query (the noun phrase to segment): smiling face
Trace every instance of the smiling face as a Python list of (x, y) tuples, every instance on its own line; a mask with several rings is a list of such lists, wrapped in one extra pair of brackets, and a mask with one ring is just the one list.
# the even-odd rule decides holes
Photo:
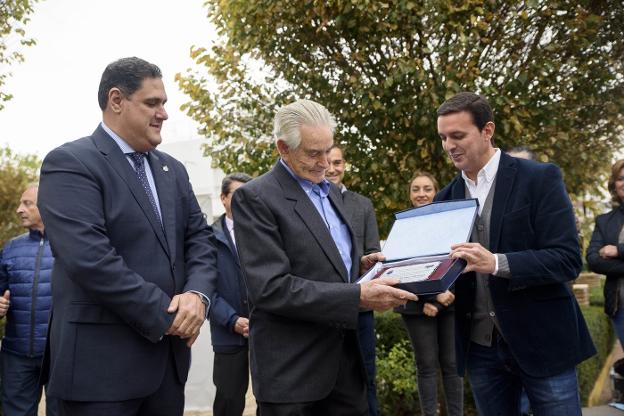
[(495, 127), (493, 122), (489, 122), (485, 124), (484, 128), (480, 131), (474, 122), (470, 113), (466, 111), (462, 111), (441, 116), (439, 116), (437, 121), (438, 133), (442, 141), (443, 147), (448, 154), (456, 168), (462, 170), (470, 179), (475, 180), (478, 173), (485, 165), (494, 154), (495, 150), (491, 143)]
[(419, 176), (414, 178), (410, 185), (410, 201), (414, 207), (418, 207), (432, 202), (437, 190), (436, 191), (435, 185), (429, 177), (425, 176)]
[(320, 183), (325, 177), (326, 172), (329, 167), (328, 158), (333, 142), (333, 135), (329, 126), (312, 126), (303, 124), (300, 128), (301, 141), (298, 147), (294, 149), (290, 149), (284, 140), (278, 139), (277, 144), (278, 150), (282, 158), (297, 176), (315, 183)]
[(345, 163), (342, 150), (336, 147), (335, 147), (330, 150), (328, 157), (329, 168), (326, 173), (327, 179), (339, 187), (344, 179)]
[(145, 152), (152, 150), (161, 143), (161, 131), (163, 123), (169, 117), (164, 108), (167, 99), (162, 78), (147, 78), (142, 81), (141, 87), (129, 96), (125, 96), (118, 88), (112, 88), (109, 93), (109, 109), (115, 115), (105, 119), (106, 124), (136, 151)]

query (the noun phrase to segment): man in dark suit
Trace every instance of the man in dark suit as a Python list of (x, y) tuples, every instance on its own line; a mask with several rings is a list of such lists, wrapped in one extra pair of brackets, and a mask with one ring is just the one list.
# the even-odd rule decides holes
[(213, 416), (242, 416), (245, 406), (245, 397), (249, 383), (249, 352), (247, 339), (249, 330), (249, 309), (246, 290), (236, 250), (236, 239), (231, 208), (232, 196), (237, 189), (252, 179), (249, 175), (242, 173), (232, 173), (225, 176), (222, 181), (220, 197), (226, 212), (213, 223), (214, 236), (213, 240), (218, 253), (217, 262), (219, 275), (216, 290), (213, 295), (211, 317), (210, 321), (211, 337), (214, 353), (213, 378), (216, 390), (213, 408)]
[[(329, 152), (328, 159), (329, 168), (326, 173), (326, 178), (340, 189), (345, 211), (354, 234), (360, 251), (364, 254), (368, 254), (381, 251), (376, 217), (372, 203), (367, 197), (347, 189), (343, 182), (346, 164), (343, 149), (335, 144)], [(375, 358), (376, 356), (375, 327), (374, 314), (372, 310), (360, 311), (358, 322), (358, 333), (360, 350), (363, 357), (367, 375), (367, 394), (370, 416), (378, 415), (378, 403), (376, 395), (376, 384), (375, 380), (376, 372)]]
[(238, 252), (247, 286), (250, 305), (250, 348), (253, 388), (262, 416), (283, 415), (368, 415), (365, 373), (358, 347), (356, 332), (359, 308), (384, 310), (417, 298), (413, 294), (392, 287), (398, 279), (380, 279), (362, 284), (353, 284), (361, 270), (371, 267), (382, 256), (378, 253), (361, 256), (353, 233), (348, 224), (339, 190), (324, 178), (328, 167), (327, 156), (332, 146), (335, 122), (327, 110), (319, 104), (308, 100), (299, 100), (278, 110), (274, 123), (274, 134), (280, 159), (271, 171), (239, 188), (234, 195), (232, 204)]
[(581, 261), (572, 205), (566, 193), (560, 171), (555, 165), (514, 158), (494, 147), (492, 142), (495, 128), (491, 109), (486, 99), (474, 93), (460, 93), (445, 102), (438, 110), (438, 130), (444, 149), (461, 173), (435, 197), (439, 201), (470, 197), (479, 199), (479, 214), (470, 242), (452, 246), (451, 257), (467, 260), (466, 274), (456, 281), (456, 314), (458, 369), (461, 376), (466, 369), (480, 415), (519, 415), (521, 389), (526, 389), (534, 415), (581, 415), (575, 366), (596, 353), (581, 312), (567, 283), (577, 277), (581, 267)]
[(39, 195), (40, 208), (56, 261), (52, 272), (53, 304), (43, 374), (44, 381), (49, 378), (49, 395), (61, 398), (61, 415), (183, 415), (184, 387), (190, 365), (190, 347), (198, 336), (216, 281), (216, 253), (210, 241), (211, 232), (200, 210), (183, 164), (154, 148), (161, 142), (161, 127), (167, 116), (164, 106), (167, 99), (159, 67), (138, 58), (124, 58), (109, 64), (103, 73), (97, 98), (103, 113), (103, 121), (92, 135), (61, 146), (46, 155), (42, 168)]

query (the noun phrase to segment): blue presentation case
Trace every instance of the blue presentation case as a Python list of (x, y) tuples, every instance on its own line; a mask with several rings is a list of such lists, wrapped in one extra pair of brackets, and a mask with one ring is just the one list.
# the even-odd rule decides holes
[(462, 259), (449, 259), (450, 245), (469, 241), (478, 211), (478, 201), (474, 198), (448, 201), (436, 202), (419, 207), (401, 211), (395, 214), (395, 220), (382, 250), (386, 260), (377, 264), (358, 280), (361, 283), (378, 277), (383, 273), (395, 267), (439, 261), (440, 263), (433, 273), (425, 280), (416, 282), (400, 283), (395, 286), (417, 294), (434, 294), (444, 292), (455, 282), (466, 266), (466, 262)]

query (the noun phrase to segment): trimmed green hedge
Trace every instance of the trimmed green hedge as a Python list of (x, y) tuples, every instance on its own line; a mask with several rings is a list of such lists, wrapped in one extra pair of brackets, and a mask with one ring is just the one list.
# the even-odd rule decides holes
[[(376, 313), (377, 349), (377, 381), (378, 395), (381, 415), (398, 416), (420, 414), (414, 359), (410, 342), (400, 315), (392, 312)], [(582, 403), (586, 405), (590, 393), (606, 359), (611, 351), (614, 340), (613, 330), (608, 318), (599, 306), (582, 307), (581, 309), (599, 354), (578, 365), (578, 376)], [(475, 404), (467, 382), (465, 388), (464, 415), (476, 415)]]
[(614, 344), (614, 334), (612, 326), (608, 317), (604, 312), (602, 306), (590, 306), (581, 308), (583, 314), (597, 350), (596, 355), (580, 364), (577, 368), (582, 405), (587, 405), (589, 396), (607, 358), (611, 352)]

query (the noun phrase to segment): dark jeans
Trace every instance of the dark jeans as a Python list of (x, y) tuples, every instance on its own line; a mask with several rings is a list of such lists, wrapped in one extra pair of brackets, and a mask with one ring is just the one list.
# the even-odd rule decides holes
[(228, 353), (215, 353), (214, 358), (213, 377), (213, 381), (216, 387), (216, 394), (213, 406), (213, 410), (214, 416), (241, 416), (245, 407), (245, 397), (249, 384), (249, 361), (248, 348), (244, 348), (238, 352)]
[(520, 416), (520, 401), (522, 389), (526, 391), (533, 414), (537, 416), (581, 416), (581, 411), (576, 374), (576, 369), (572, 368), (558, 375), (541, 378), (530, 376), (521, 371), (504, 340), (498, 336), (491, 347), (485, 347), (474, 343), (470, 344), (467, 360), (468, 376), (478, 410), (481, 416), (493, 416), (497, 415), (512, 416)]
[(454, 339), (454, 313), (450, 311), (443, 311), (434, 318), (423, 315), (412, 315), (406, 314), (402, 315), (414, 350), (418, 379), (418, 388), (422, 413), (424, 416), (437, 415), (438, 400), (437, 396), (438, 376), (438, 366), (441, 371), (447, 410), (449, 416), (463, 416), (463, 379), (459, 377), (457, 371)]
[(179, 382), (175, 365), (173, 355), (169, 354), (166, 365), (165, 373), (160, 386), (155, 392), (146, 397), (116, 402), (84, 402), (59, 400), (60, 416), (178, 416), (182, 416), (184, 409), (184, 384)]
[(617, 311), (615, 315), (611, 318), (615, 332), (622, 346), (624, 346), (624, 308), (620, 307)]
[[(39, 383), (39, 377), (41, 369), (42, 358), (34, 358), (26, 357), (3, 351), (1, 352), (2, 366), (2, 407), (4, 416), (32, 416), (37, 414), (39, 402), (42, 394), (42, 389)], [(58, 413), (57, 403), (56, 399), (46, 396), (46, 416), (56, 416)]]
[(376, 384), (375, 380), (376, 374), (376, 349), (375, 326), (374, 315), (373, 311), (359, 313), (358, 328), (359, 344), (365, 367), (367, 376), (367, 397), (369, 409), (369, 416), (378, 416), (378, 404), (376, 392)]

